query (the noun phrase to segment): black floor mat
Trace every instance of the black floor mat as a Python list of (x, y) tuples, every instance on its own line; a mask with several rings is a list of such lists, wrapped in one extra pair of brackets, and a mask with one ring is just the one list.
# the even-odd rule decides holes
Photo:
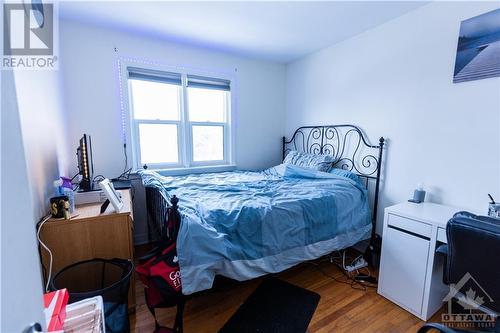
[(320, 298), (318, 294), (280, 280), (275, 278), (266, 278), (228, 321), (218, 333), (301, 333), (306, 332), (307, 328), (317, 306)]

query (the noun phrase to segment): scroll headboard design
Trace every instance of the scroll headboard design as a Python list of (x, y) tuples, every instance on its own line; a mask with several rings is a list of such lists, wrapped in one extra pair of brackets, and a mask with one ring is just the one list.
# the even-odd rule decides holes
[[(282, 158), (284, 159), (287, 153), (292, 150), (314, 154), (323, 154), (330, 155), (334, 157), (333, 167), (348, 170), (356, 174), (364, 180), (366, 188), (370, 191), (369, 184), (375, 183), (373, 198), (372, 209), (373, 214), (372, 218), (375, 224), (377, 212), (384, 142), (383, 136), (379, 140), (379, 145), (373, 145), (369, 144), (359, 127), (352, 125), (326, 125), (324, 126), (305, 126), (297, 128), (289, 141), (285, 136), (283, 139)], [(372, 233), (376, 232), (374, 227)]]

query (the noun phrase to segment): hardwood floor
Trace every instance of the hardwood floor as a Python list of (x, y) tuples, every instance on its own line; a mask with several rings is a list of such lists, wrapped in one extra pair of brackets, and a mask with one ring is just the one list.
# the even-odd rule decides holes
[[(372, 332), (415, 332), (425, 323), (377, 294), (375, 289), (370, 288), (366, 291), (356, 290), (349, 285), (335, 281), (325, 275), (316, 267), (310, 264), (302, 264), (277, 275), (281, 279), (316, 292), (321, 295), (321, 299), (309, 327), (309, 333), (342, 332), (353, 332), (357, 333)], [(184, 317), (185, 333), (208, 333), (217, 332), (260, 283), (261, 279), (257, 279), (240, 283), (229, 281), (222, 286), (217, 286), (212, 290), (193, 295), (187, 302)], [(140, 281), (136, 286), (136, 313), (131, 316), (132, 333), (152, 332), (154, 328), (154, 321), (144, 302), (144, 295)], [(157, 315), (161, 324), (172, 327), (174, 321), (175, 309), (157, 309)], [(344, 281), (342, 273), (332, 263), (324, 262), (318, 265), (324, 272)], [(440, 312), (429, 321), (439, 322)]]

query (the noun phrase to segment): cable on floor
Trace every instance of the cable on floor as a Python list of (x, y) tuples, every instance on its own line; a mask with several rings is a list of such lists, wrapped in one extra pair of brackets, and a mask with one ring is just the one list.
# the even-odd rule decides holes
[[(369, 279), (373, 277), (369, 268), (365, 267), (354, 271), (356, 274), (351, 274), (347, 272), (346, 265), (346, 260), (348, 263), (349, 259), (352, 263), (362, 257), (362, 254), (354, 258), (348, 258), (345, 250), (341, 252), (339, 251), (332, 253), (329, 257), (320, 259), (315, 262), (306, 262), (315, 267), (325, 276), (337, 282), (350, 285), (354, 289), (363, 291), (367, 291), (369, 287), (370, 288), (376, 288), (378, 284), (371, 283), (363, 280)], [(319, 264), (324, 262), (329, 262), (334, 264), (343, 274), (346, 280), (342, 280), (326, 272)]]

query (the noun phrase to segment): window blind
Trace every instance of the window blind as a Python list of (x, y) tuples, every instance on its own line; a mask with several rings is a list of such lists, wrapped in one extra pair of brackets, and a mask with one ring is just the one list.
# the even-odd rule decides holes
[(214, 78), (200, 76), (192, 75), (187, 75), (187, 86), (189, 87), (198, 88), (213, 89), (217, 90), (230, 91), (230, 80)]
[(132, 67), (127, 67), (129, 79), (136, 79), (141, 80), (152, 81), (177, 85), (182, 85), (182, 79), (180, 73), (167, 72), (152, 70), (138, 68)]

